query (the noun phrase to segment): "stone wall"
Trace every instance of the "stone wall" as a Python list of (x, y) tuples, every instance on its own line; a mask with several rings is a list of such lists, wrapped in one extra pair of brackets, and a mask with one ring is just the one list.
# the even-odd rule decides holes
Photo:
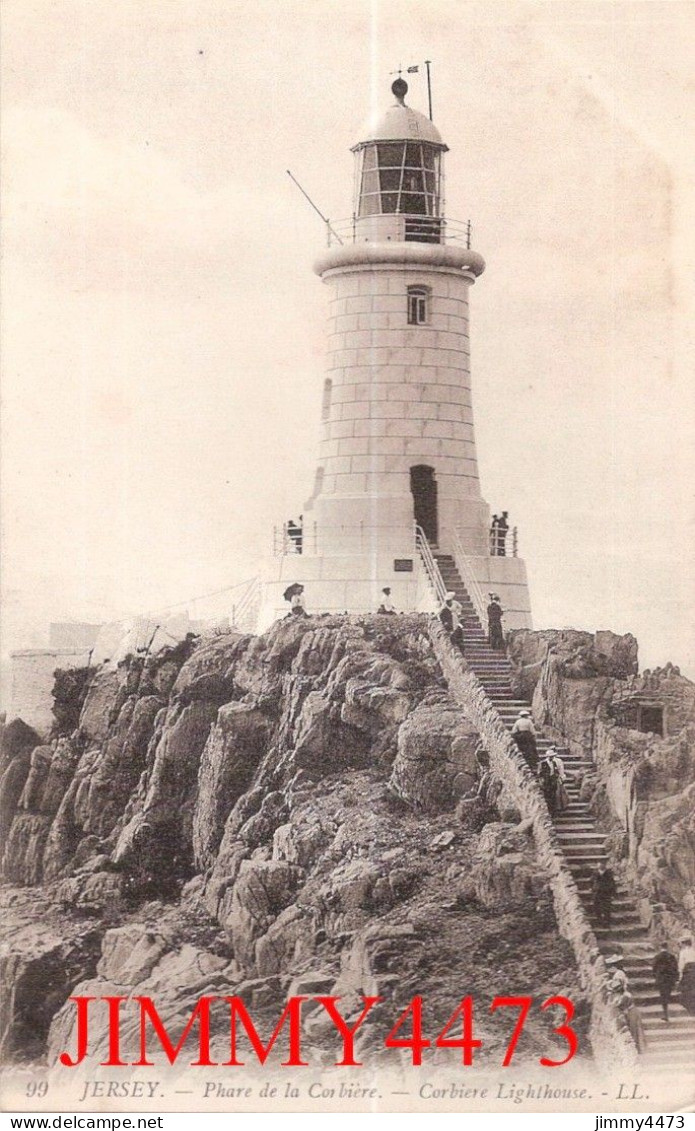
[(497, 711), (476, 676), (453, 648), (442, 626), (435, 620), (429, 626), (430, 638), (452, 696), (460, 704), (486, 744), (492, 773), (498, 779), (509, 802), (519, 810), (523, 821), (528, 821), (533, 830), (538, 856), (549, 877), (559, 929), (573, 948), (582, 985), (591, 1002), (592, 1012), (590, 1034), (593, 1047), (625, 1067), (635, 1067), (637, 1054), (625, 1020), (616, 1005), (609, 987), (609, 975), (575, 883), (558, 842), (547, 808), (535, 779), (528, 769)]

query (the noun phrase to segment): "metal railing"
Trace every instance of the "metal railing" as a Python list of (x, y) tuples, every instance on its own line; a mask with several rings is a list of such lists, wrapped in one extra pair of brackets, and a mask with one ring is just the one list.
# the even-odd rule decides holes
[[(276, 525), (273, 529), (273, 553), (274, 557), (291, 556), (303, 553), (318, 555), (326, 551), (327, 545), (333, 553), (337, 544), (342, 544), (347, 553), (370, 551), (382, 544), (382, 548), (396, 545), (405, 552), (415, 553), (414, 536), (410, 546), (406, 546), (406, 534), (403, 522), (390, 525), (379, 523), (366, 523), (333, 525), (320, 529), (315, 521), (305, 522), (301, 530), (301, 548), (287, 531), (287, 524)], [(388, 540), (389, 532), (394, 532), (395, 537), (392, 544)]]
[[(502, 532), (496, 527), (491, 527), (489, 533), (489, 544), (490, 556), (509, 556), (518, 557), (518, 526), (513, 526)], [(511, 545), (509, 541), (511, 538)]]
[(422, 529), (416, 523), (415, 528), (415, 540), (416, 548), (420, 555), (428, 580), (436, 598), (438, 604), (444, 604), (447, 590), (440, 573), (438, 565), (432, 554), (430, 545)]
[(454, 555), (454, 560), (468, 593), (482, 627), (486, 630), (487, 622), (487, 605), (481, 587), (474, 574), (468, 556), (463, 548), (458, 531), (454, 529), (452, 540)]
[(352, 217), (326, 223), (327, 243), (328, 247), (350, 243), (361, 242), (367, 238), (366, 233), (370, 233), (369, 239), (377, 239), (378, 224), (383, 225), (393, 220), (402, 225), (401, 237), (405, 241), (440, 243), (455, 243), (470, 249), (472, 232), (470, 220), (464, 222), (448, 218), (405, 213), (385, 213), (372, 216)]
[(244, 631), (253, 631), (256, 625), (261, 597), (261, 587), (260, 576), (251, 579), (246, 590), (241, 597), (239, 601), (232, 606), (230, 619), (232, 627)]

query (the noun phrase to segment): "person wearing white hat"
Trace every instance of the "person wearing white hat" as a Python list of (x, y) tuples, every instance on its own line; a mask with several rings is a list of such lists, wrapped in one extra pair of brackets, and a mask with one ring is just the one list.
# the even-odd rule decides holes
[(535, 727), (531, 718), (531, 711), (524, 709), (519, 712), (511, 731), (513, 737), (527, 765), (535, 773), (539, 763), (537, 748)]
[(611, 976), (610, 985), (611, 990), (622, 994), (626, 992), (628, 988), (628, 978), (623, 968), (623, 956), (617, 953), (606, 957), (605, 962)]
[(463, 631), (460, 622), (459, 615), (455, 606), (456, 596), (453, 591), (447, 591), (444, 596), (444, 600), (439, 612), (439, 617), (452, 642), (459, 650), (463, 655), (464, 651), (464, 642)]

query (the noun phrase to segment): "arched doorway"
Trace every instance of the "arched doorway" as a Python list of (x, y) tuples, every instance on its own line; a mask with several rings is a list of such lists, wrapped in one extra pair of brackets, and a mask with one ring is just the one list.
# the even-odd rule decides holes
[(434, 470), (431, 466), (423, 465), (417, 465), (410, 468), (410, 485), (414, 503), (414, 513), (415, 521), (422, 529), (429, 542), (436, 544), (438, 540), (437, 489)]

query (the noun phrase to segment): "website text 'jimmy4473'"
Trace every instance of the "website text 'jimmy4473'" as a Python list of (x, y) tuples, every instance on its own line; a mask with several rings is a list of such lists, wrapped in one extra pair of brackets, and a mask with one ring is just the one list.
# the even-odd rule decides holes
[[(264, 1044), (241, 997), (204, 996), (199, 999), (182, 1032), (175, 1037), (168, 1032), (151, 997), (99, 997), (75, 996), (70, 999), (75, 1005), (76, 1049), (62, 1052), (59, 1062), (69, 1069), (81, 1064), (90, 1056), (90, 1028), (96, 1010), (105, 1010), (108, 1030), (108, 1056), (99, 1062), (101, 1067), (152, 1066), (155, 1049), (162, 1050), (171, 1065), (179, 1061), (193, 1067), (227, 1066), (240, 1068), (247, 1062), (240, 1057), (239, 1038), (245, 1037), (253, 1058), (263, 1065), (275, 1046), (286, 1055), (281, 1064), (287, 1067), (310, 1067), (303, 1057), (302, 1004), (310, 1001), (325, 1011), (336, 1032), (336, 1067), (362, 1067), (355, 1055), (355, 1039), (375, 1007), (384, 1001), (380, 996), (363, 996), (361, 1012), (348, 1023), (339, 1010), (340, 997), (326, 996), (290, 996), (269, 1039)], [(509, 1016), (509, 1040), (500, 1066), (509, 1067), (531, 1010), (557, 1010), (563, 1017), (551, 1030), (565, 1044), (558, 1056), (539, 1056), (541, 1066), (553, 1068), (567, 1064), (577, 1052), (579, 1040), (571, 1024), (575, 1005), (565, 996), (552, 996), (539, 1003), (529, 996), (497, 996), (486, 1007), (476, 1006), (470, 995), (460, 1000), (442, 1030), (428, 1034), (423, 1019), (423, 998), (415, 996), (384, 1031), (383, 1046), (409, 1056), (414, 1067), (422, 1064), (424, 1051), (431, 1048), (460, 1050), (460, 1064), (470, 1067), (484, 1042), (475, 1037), (475, 1010), (482, 1008)], [(139, 1023), (139, 1046), (137, 1059), (122, 1059), (121, 1034), (124, 1017), (132, 1024), (134, 1009)], [(229, 1021), (229, 1059), (211, 1059), (212, 1020), (218, 1033), (220, 1021)], [(191, 1043), (196, 1055), (191, 1059)]]

